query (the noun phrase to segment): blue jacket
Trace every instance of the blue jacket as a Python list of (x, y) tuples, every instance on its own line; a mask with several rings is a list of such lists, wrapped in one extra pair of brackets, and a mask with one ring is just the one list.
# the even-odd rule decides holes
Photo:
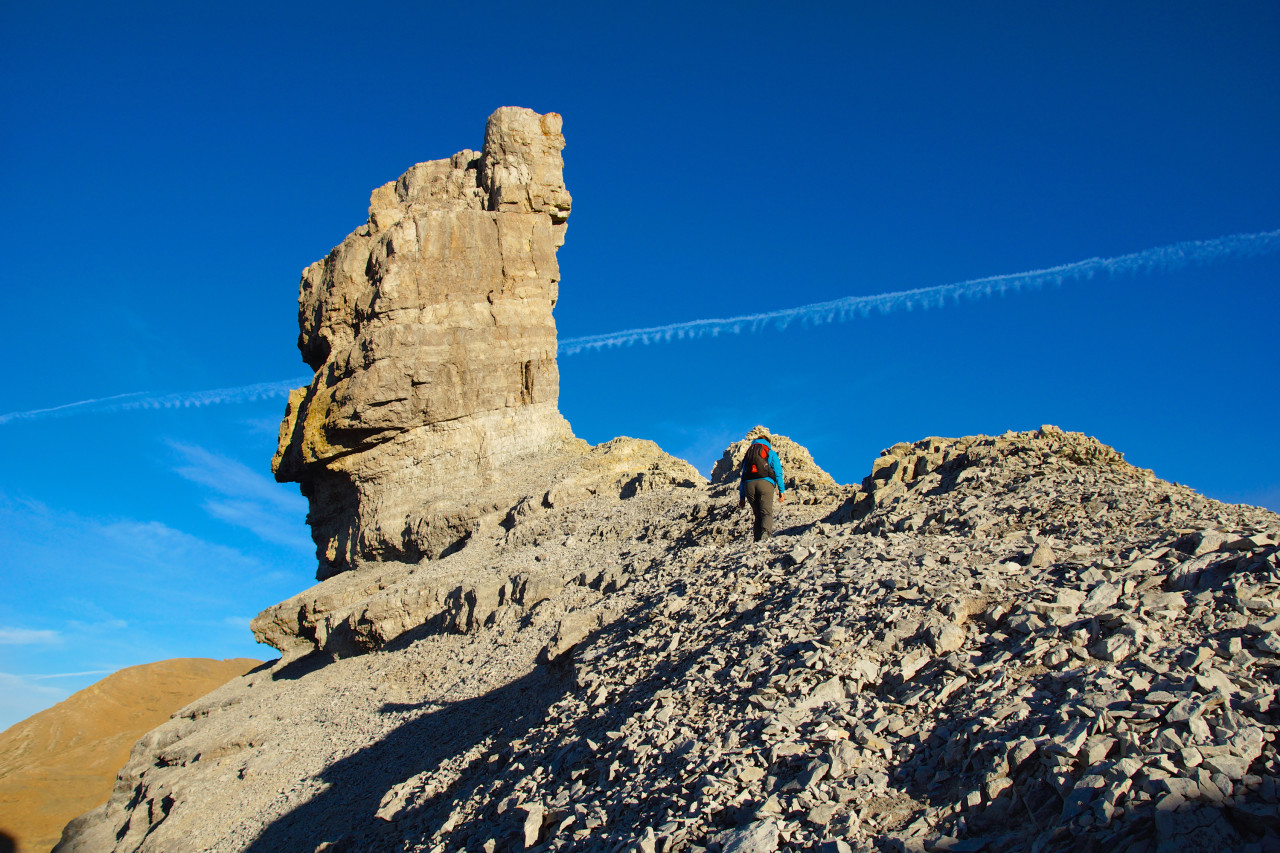
[[(759, 443), (769, 447), (769, 462), (774, 472), (774, 478), (750, 478), (753, 479), (770, 479), (775, 483), (779, 494), (785, 494), (785, 476), (778, 456), (767, 439), (759, 438), (752, 442), (753, 444)], [(739, 490), (740, 498), (745, 498), (745, 491), (748, 480), (744, 475), (740, 483)]]

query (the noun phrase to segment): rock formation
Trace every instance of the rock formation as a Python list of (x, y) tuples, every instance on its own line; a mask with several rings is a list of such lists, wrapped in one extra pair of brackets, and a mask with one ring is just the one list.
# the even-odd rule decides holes
[(621, 499), (650, 489), (705, 482), (695, 469), (647, 442), (621, 438), (594, 448), (575, 438), (557, 408), (556, 332), (552, 316), (559, 276), (554, 251), (562, 243), (570, 199), (561, 179), (561, 117), (507, 106), (489, 118), (483, 154), (465, 150), (450, 159), (420, 164), (372, 194), (369, 222), (302, 274), (299, 347), (316, 374), (310, 386), (292, 393), (273, 466), (279, 480), (298, 480), (310, 502), (309, 520), (318, 548), (320, 583), (256, 617), (254, 635), (291, 658), (320, 649), (338, 658), (376, 650), (408, 631), (442, 631), (515, 618), (569, 580), (554, 566), (496, 561), (491, 549), (458, 554), (470, 541), (533, 541), (538, 517), (594, 497)]
[(559, 415), (555, 325), (552, 316), (560, 278), (555, 251), (563, 243), (571, 199), (563, 184), (561, 116), (505, 106), (488, 118), (482, 152), (464, 150), (450, 158), (418, 164), (371, 194), (368, 222), (303, 272), (299, 300), (299, 350), (316, 375), (309, 386), (291, 393), (273, 466), (278, 480), (299, 482), (310, 503), (309, 523), (318, 548), (320, 579), (372, 562), (440, 557), (464, 542), (486, 511), (485, 489), (503, 481), (504, 471), (558, 451), (574, 442), (568, 423)]
[(788, 437), (770, 433), (764, 426), (756, 426), (749, 431), (743, 439), (730, 445), (712, 469), (711, 480), (713, 484), (729, 484), (737, 485), (744, 456), (751, 443), (760, 436), (769, 436), (770, 442), (782, 464), (784, 477), (793, 497), (805, 502), (814, 502), (830, 498), (830, 493), (838, 487), (833, 478), (816, 464), (808, 450)]
[(997, 437), (933, 438), (886, 449), (860, 486), (835, 487), (782, 507), (778, 537), (755, 546), (733, 482), (680, 485), (656, 476), (653, 488), (607, 489), (513, 513), (514, 525), (481, 530), (468, 548), (417, 571), (488, 562), (508, 570), (523, 566), (558, 579), (536, 591), (511, 580), (457, 600), (487, 616), (413, 628), (370, 654), (331, 661), (317, 654), (242, 678), (191, 706), (138, 743), (106, 807), (69, 826), (59, 851), (512, 851), (891, 850), (1247, 850), (1277, 836), (1280, 762), (1280, 515), (1214, 502), (1125, 463), (1120, 454), (1089, 437), (1046, 427)]
[(490, 120), (484, 151), (421, 165), (373, 194), (369, 223), (303, 275), (301, 348), (317, 377), (291, 398), (274, 467), (309, 496), (322, 582), (255, 618), (254, 632), (284, 657), (194, 703), (137, 742), (107, 804), (68, 825), (56, 853), (231, 851), (590, 851), (688, 853), (793, 850), (1236, 850), (1276, 837), (1280, 730), (1280, 516), (1257, 508), (1219, 504), (1134, 467), (1096, 439), (1056, 429), (898, 444), (883, 452), (859, 486), (838, 486), (799, 444), (779, 435), (774, 443), (796, 498), (781, 505), (776, 538), (752, 545), (733, 476), (749, 438), (728, 447), (709, 482), (650, 442), (621, 438), (592, 448), (574, 439), (555, 408), (555, 255), (569, 203), (559, 179), (559, 118), (504, 107)]

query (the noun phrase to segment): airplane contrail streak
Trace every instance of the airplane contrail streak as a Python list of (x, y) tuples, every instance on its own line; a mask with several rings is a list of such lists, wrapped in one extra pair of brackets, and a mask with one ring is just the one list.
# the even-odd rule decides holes
[[(1088, 280), (1104, 275), (1112, 277), (1146, 275), (1211, 264), (1222, 260), (1263, 256), (1280, 250), (1280, 229), (1272, 231), (1236, 234), (1209, 240), (1182, 242), (1109, 258), (1093, 258), (1048, 268), (993, 276), (924, 288), (844, 298), (754, 314), (695, 320), (560, 340), (558, 354), (566, 356), (605, 348), (658, 343), (729, 334), (754, 333), (771, 326), (784, 330), (795, 321), (815, 324), (841, 322), (904, 310), (938, 308), (967, 299), (978, 299), (1008, 292)], [(310, 383), (310, 377), (204, 391), (155, 394), (136, 392), (75, 402), (48, 408), (0, 414), (0, 426), (15, 421), (130, 410), (196, 407), (224, 403), (237, 403), (287, 395), (290, 390)]]
[(754, 314), (698, 320), (564, 339), (559, 342), (559, 354), (572, 355), (588, 350), (698, 338), (710, 335), (753, 333), (772, 326), (782, 330), (795, 321), (818, 324), (869, 317), (873, 312), (887, 314), (903, 310), (937, 308), (966, 299), (982, 298), (1011, 291), (1086, 280), (1102, 275), (1140, 275), (1174, 271), (1190, 266), (1205, 265), (1229, 258), (1255, 257), (1280, 250), (1280, 229), (1266, 232), (1238, 234), (1210, 240), (1182, 242), (1109, 258), (1093, 258), (1038, 270), (992, 276), (932, 287), (844, 298)]
[(80, 401), (48, 408), (0, 414), (0, 425), (21, 420), (31, 420), (91, 413), (103, 413), (147, 409), (192, 408), (223, 403), (237, 403), (287, 395), (291, 389), (309, 384), (309, 377), (291, 380), (257, 383), (238, 387), (166, 394), (153, 394), (146, 392), (136, 392)]

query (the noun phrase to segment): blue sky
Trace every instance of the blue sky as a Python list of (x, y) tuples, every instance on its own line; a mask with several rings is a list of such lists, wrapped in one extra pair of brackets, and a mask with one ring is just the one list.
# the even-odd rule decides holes
[[(173, 395), (306, 378), (295, 344), (298, 274), (365, 220), (369, 192), (415, 163), (480, 146), (486, 116), (503, 104), (563, 114), (567, 184), (574, 197), (556, 317), (563, 338), (924, 287), (1280, 227), (1280, 8), (1273, 3), (930, 3), (488, 4), (82, 4), (54, 2), (0, 6), (0, 245), (9, 370), (0, 393), (0, 415), (135, 392)], [(1271, 254), (1146, 275), (1107, 277), (832, 324), (628, 347), (561, 357), (561, 408), (582, 438), (648, 437), (706, 471), (725, 445), (758, 422), (800, 441), (842, 482), (860, 480), (881, 448), (901, 440), (1057, 425), (1099, 436), (1137, 464), (1215, 497), (1280, 507), (1276, 326), (1280, 256)], [(178, 656), (273, 656), (251, 641), (248, 618), (309, 584), (315, 570), (297, 487), (275, 485), (268, 470), (283, 398), (119, 411), (90, 410), (1, 422), (0, 509), (0, 726), (6, 726), (121, 666)]]

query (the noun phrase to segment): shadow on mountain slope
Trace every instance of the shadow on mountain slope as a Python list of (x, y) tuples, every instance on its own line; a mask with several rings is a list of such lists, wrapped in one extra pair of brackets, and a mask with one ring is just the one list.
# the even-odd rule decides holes
[[(541, 721), (547, 708), (563, 695), (571, 683), (560, 674), (543, 668), (485, 695), (454, 703), (411, 720), (379, 741), (331, 765), (320, 776), (329, 787), (313, 799), (272, 822), (246, 850), (250, 853), (275, 853), (282, 850), (309, 851), (328, 841), (330, 850), (362, 849), (367, 850), (390, 848), (401, 837), (394, 824), (375, 818), (384, 796), (392, 788), (482, 747), (478, 761), (500, 750)], [(387, 713), (402, 710), (400, 706), (387, 706)]]
[[(681, 650), (679, 656), (659, 658), (648, 670), (641, 664), (642, 626), (650, 621), (666, 595), (688, 595), (685, 581), (677, 579), (662, 594), (643, 597), (627, 614), (584, 639), (573, 654), (542, 670), (564, 688), (554, 696), (544, 694), (538, 710), (543, 711), (574, 689), (573, 675), (592, 669), (591, 660), (601, 653), (638, 661), (633, 683), (590, 712), (586, 726), (546, 725), (528, 726), (532, 714), (524, 714), (522, 727), (527, 733), (493, 746), (489, 763), (477, 761), (447, 789), (422, 798), (399, 814), (397, 833), (383, 837), (383, 845), (367, 847), (368, 837), (352, 849), (386, 849), (391, 837), (422, 847), (440, 833), (447, 833), (455, 848), (477, 849), (491, 838), (499, 850), (523, 849), (526, 811), (515, 806), (529, 799), (521, 783), (532, 775), (569, 790), (575, 782), (586, 787), (612, 790), (611, 805), (619, 819), (617, 826), (599, 827), (592, 843), (597, 846), (614, 846), (631, 838), (637, 824), (659, 822), (674, 811), (687, 811), (678, 783), (666, 784), (639, 797), (622, 779), (612, 785), (619, 765), (604, 758), (609, 744), (629, 719), (643, 715), (660, 691), (684, 683), (700, 666), (719, 681), (727, 677), (712, 659), (712, 642)], [(689, 774), (685, 758), (693, 743), (676, 740), (656, 753), (656, 760), (671, 781)], [(573, 802), (560, 797), (531, 801), (544, 807), (540, 840), (544, 840), (560, 821), (573, 813)], [(762, 617), (751, 610), (734, 620), (741, 628)], [(478, 803), (477, 809), (459, 812), (459, 803)], [(728, 826), (736, 822), (736, 814), (724, 816)], [(759, 721), (747, 725), (761, 728)]]

